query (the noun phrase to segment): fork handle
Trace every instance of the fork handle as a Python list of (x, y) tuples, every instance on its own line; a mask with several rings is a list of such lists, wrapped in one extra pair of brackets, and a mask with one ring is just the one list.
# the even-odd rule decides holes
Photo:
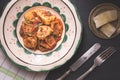
[(79, 77), (75, 80), (83, 80), (89, 73), (93, 71), (93, 69), (97, 66), (93, 65), (92, 67)]

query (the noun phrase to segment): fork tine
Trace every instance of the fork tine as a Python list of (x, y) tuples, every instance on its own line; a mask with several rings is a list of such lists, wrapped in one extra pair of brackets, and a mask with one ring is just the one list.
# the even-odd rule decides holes
[(115, 52), (116, 52), (116, 49), (113, 47), (109, 47), (99, 56), (102, 57), (100, 58), (104, 60), (108, 58)]
[(103, 53), (108, 53), (109, 51), (110, 49), (111, 51), (111, 47), (109, 47), (103, 51), (99, 56), (102, 57), (106, 55), (106, 54)]
[(106, 52), (106, 55), (102, 58), (105, 59), (109, 58), (112, 54), (116, 52), (117, 50), (116, 51), (113, 47), (107, 54)]

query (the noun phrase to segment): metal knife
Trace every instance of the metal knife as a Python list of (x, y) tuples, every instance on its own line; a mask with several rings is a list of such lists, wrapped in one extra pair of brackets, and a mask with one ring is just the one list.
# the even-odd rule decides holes
[(69, 67), (69, 70), (64, 73), (60, 78), (56, 79), (57, 80), (62, 80), (73, 71), (76, 71), (79, 67), (83, 65), (83, 63), (85, 63), (97, 50), (100, 49), (101, 45), (99, 43), (95, 43), (92, 47), (81, 56), (76, 62)]

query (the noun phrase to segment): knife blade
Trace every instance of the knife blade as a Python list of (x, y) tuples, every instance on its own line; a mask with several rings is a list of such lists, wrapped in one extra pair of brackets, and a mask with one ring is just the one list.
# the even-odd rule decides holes
[(67, 71), (59, 78), (56, 80), (62, 80), (73, 71), (75, 71), (87, 61), (92, 55), (100, 49), (101, 45), (99, 43), (95, 43), (92, 47), (83, 54), (77, 61), (70, 66), (68, 71)]

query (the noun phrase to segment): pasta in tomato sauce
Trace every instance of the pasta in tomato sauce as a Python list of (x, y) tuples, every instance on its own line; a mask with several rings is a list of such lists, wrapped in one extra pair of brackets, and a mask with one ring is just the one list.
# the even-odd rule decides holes
[(58, 41), (60, 41), (62, 36), (63, 30), (63, 24), (61, 20), (56, 16), (54, 15), (50, 12), (45, 10), (35, 9), (33, 10), (31, 10), (24, 14), (24, 22), (23, 20), (20, 28), (20, 32), (19, 32), (23, 40), (24, 46), (32, 50), (39, 50), (43, 52), (51, 50), (56, 46)]

